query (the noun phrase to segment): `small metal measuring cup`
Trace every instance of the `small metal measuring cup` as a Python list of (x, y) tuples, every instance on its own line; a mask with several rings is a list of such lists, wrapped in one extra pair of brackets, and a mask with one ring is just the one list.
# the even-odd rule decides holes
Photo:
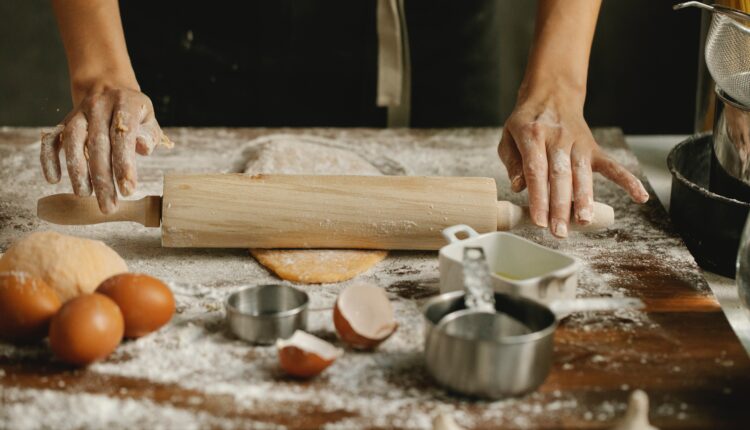
[(643, 304), (639, 299), (625, 298), (600, 298), (560, 300), (547, 305), (523, 297), (494, 292), (495, 312), (477, 311), (466, 307), (464, 291), (455, 291), (435, 297), (426, 304), (423, 310), (425, 325), (425, 360), (428, 373), (441, 385), (452, 391), (469, 396), (495, 399), (521, 395), (533, 391), (543, 383), (549, 373), (553, 358), (553, 340), (559, 317), (574, 312), (641, 308)]
[(266, 345), (275, 343), (276, 340), (290, 337), (297, 330), (305, 330), (307, 326), (307, 317), (309, 298), (306, 293), (290, 286), (277, 284), (269, 284), (250, 287), (231, 294), (226, 301), (226, 317), (230, 330), (239, 338), (253, 343)]

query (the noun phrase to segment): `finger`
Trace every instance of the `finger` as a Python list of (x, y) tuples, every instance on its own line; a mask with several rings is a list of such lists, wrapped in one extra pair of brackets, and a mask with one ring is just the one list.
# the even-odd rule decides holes
[(110, 130), (110, 137), (112, 149), (112, 166), (120, 193), (124, 196), (128, 196), (132, 194), (137, 185), (137, 174), (135, 158), (136, 136), (137, 129), (140, 122), (139, 118), (127, 110), (126, 106), (120, 105), (115, 107)]
[(644, 203), (649, 200), (649, 195), (640, 180), (619, 164), (604, 156), (600, 156), (595, 158), (593, 169), (617, 184), (629, 194), (632, 200), (638, 203)]
[(540, 227), (548, 227), (549, 206), (548, 183), (548, 166), (545, 145), (544, 134), (541, 127), (536, 124), (532, 124), (520, 136), (513, 136), (522, 157), (524, 178), (529, 191), (529, 199), (530, 215), (533, 222)]
[(111, 157), (111, 145), (109, 135), (109, 125), (111, 121), (111, 105), (104, 100), (95, 103), (88, 115), (89, 130), (87, 144), (89, 156), (89, 164), (94, 191), (101, 211), (106, 214), (114, 212), (117, 205), (117, 196), (112, 174)]
[(560, 238), (567, 237), (571, 203), (572, 191), (572, 173), (570, 155), (570, 149), (567, 147), (556, 145), (550, 147), (548, 155), (548, 161), (550, 165), (549, 172), (550, 196), (550, 229), (553, 234)]
[(67, 170), (75, 194), (79, 196), (89, 196), (92, 191), (87, 159), (86, 158), (84, 149), (86, 144), (87, 130), (87, 123), (83, 113), (79, 112), (68, 121), (62, 134), (62, 144), (65, 151)]
[(515, 192), (521, 192), (526, 186), (523, 174), (523, 165), (521, 155), (512, 137), (507, 128), (504, 127), (501, 141), (498, 147), (498, 153), (501, 160), (505, 166), (511, 183), (511, 189)]
[(163, 141), (163, 134), (156, 119), (152, 119), (144, 123), (140, 124), (136, 133), (136, 150), (139, 155), (150, 155), (155, 147)]
[(593, 219), (593, 176), (590, 158), (588, 151), (584, 151), (574, 146), (571, 152), (571, 157), (573, 180), (573, 196), (576, 220), (579, 224), (584, 225), (591, 223)]
[(59, 182), (61, 177), (61, 170), (59, 156), (60, 146), (61, 148), (60, 136), (65, 126), (61, 124), (48, 131), (43, 131), (41, 136), (40, 157), (40, 161), (44, 176), (48, 183), (54, 184)]

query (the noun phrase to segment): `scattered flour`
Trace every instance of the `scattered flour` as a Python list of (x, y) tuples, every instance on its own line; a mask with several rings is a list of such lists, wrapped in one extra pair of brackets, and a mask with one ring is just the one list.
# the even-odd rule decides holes
[[(246, 286), (279, 281), (248, 257), (246, 250), (165, 249), (160, 246), (159, 231), (132, 224), (107, 224), (83, 227), (47, 225), (34, 217), (35, 200), (45, 194), (70, 191), (66, 177), (57, 185), (47, 185), (39, 173), (37, 146), (19, 147), (0, 144), (0, 172), (4, 185), (0, 192), (0, 253), (22, 234), (45, 228), (105, 241), (124, 257), (131, 269), (165, 279), (175, 294), (178, 312), (168, 327), (147, 337), (124, 343), (111, 358), (78, 373), (54, 367), (47, 373), (28, 372), (26, 385), (16, 379), (17, 368), (51, 361), (45, 347), (16, 347), (0, 343), (0, 428), (202, 428), (311, 426), (335, 429), (363, 428), (429, 428), (436, 414), (451, 412), (459, 425), (467, 428), (512, 426), (518, 428), (557, 427), (563, 422), (611, 422), (625, 410), (625, 392), (610, 400), (602, 393), (592, 409), (586, 393), (561, 391), (556, 381), (523, 398), (492, 402), (477, 402), (454, 397), (435, 387), (423, 369), (421, 352), (423, 331), (420, 309), (426, 298), (437, 293), (438, 269), (436, 253), (394, 252), (376, 268), (358, 278), (384, 287), (392, 300), (400, 328), (374, 353), (347, 351), (332, 367), (311, 382), (288, 380), (278, 371), (274, 347), (254, 347), (233, 338), (224, 326), (224, 300), (232, 292)], [(567, 241), (556, 240), (547, 232), (529, 229), (517, 233), (582, 259), (579, 295), (624, 297), (645, 294), (643, 282), (653, 273), (663, 273), (705, 289), (689, 254), (674, 235), (664, 235), (665, 221), (655, 218), (655, 206), (639, 207), (628, 202), (626, 194), (597, 176), (595, 186), (597, 199), (615, 206), (618, 222), (611, 231), (571, 235)], [(495, 177), (499, 187), (499, 198), (521, 203), (527, 196), (511, 194), (508, 180), (494, 150), (500, 133), (495, 129), (438, 132), (421, 130), (393, 131), (317, 129), (314, 133), (324, 138), (352, 142), (358, 154), (388, 174), (479, 176)], [(174, 150), (139, 159), (139, 185), (134, 198), (161, 192), (161, 177), (165, 172), (188, 169), (195, 172), (240, 171), (245, 167), (237, 162), (250, 150), (245, 144), (267, 130), (234, 130), (174, 129), (168, 133), (177, 144)], [(561, 337), (555, 365), (567, 372), (579, 372), (587, 365), (615, 373), (620, 363), (611, 360), (611, 345), (590, 345), (577, 338)], [(659, 326), (642, 312), (624, 311), (611, 314), (582, 314), (569, 317), (561, 325), (564, 332), (611, 331), (628, 334), (637, 326), (658, 332)], [(310, 332), (341, 346), (334, 334), (330, 311), (339, 291), (350, 283), (302, 286), (311, 295)], [(636, 166), (631, 153), (615, 149), (609, 154), (633, 170)], [(19, 139), (36, 139), (37, 132), (20, 130)], [(185, 392), (182, 398), (163, 398), (160, 392)], [(690, 414), (688, 406), (658, 413)], [(644, 366), (656, 359), (645, 352), (639, 359)], [(81, 381), (99, 377), (97, 390)]]

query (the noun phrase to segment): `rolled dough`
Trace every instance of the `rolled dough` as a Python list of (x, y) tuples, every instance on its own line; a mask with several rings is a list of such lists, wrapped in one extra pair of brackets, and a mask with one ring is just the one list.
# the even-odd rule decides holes
[[(336, 142), (318, 137), (275, 134), (254, 140), (248, 151), (248, 160), (244, 170), (245, 174), (274, 173), (282, 174), (373, 175), (382, 175), (377, 168), (360, 156), (350, 151), (336, 147)], [(371, 268), (387, 256), (387, 251), (369, 250), (315, 250), (305, 249), (295, 250), (251, 249), (250, 253), (263, 265), (282, 279), (306, 284), (342, 282), (353, 278)]]

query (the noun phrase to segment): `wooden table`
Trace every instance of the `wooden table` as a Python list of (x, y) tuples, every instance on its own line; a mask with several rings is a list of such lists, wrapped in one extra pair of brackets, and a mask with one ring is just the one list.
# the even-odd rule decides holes
[[(67, 179), (55, 186), (44, 184), (37, 159), (39, 129), (0, 129), (0, 252), (26, 232), (48, 229), (104, 240), (127, 260), (131, 270), (146, 272), (166, 280), (175, 293), (179, 311), (170, 325), (155, 335), (123, 344), (111, 358), (86, 369), (70, 369), (52, 360), (45, 345), (18, 347), (0, 344), (0, 428), (166, 427), (171, 428), (242, 427), (427, 428), (436, 414), (449, 411), (466, 428), (608, 428), (623, 413), (629, 391), (639, 387), (651, 396), (651, 421), (660, 428), (746, 428), (750, 422), (750, 362), (689, 254), (671, 228), (666, 214), (657, 200), (640, 207), (629, 202), (624, 193), (602, 179), (596, 179), (597, 198), (615, 207), (618, 223), (609, 231), (574, 235), (566, 241), (554, 240), (548, 233), (528, 228), (517, 233), (580, 258), (584, 262), (579, 284), (579, 295), (640, 296), (647, 304), (646, 312), (622, 311), (612, 315), (575, 315), (564, 321), (556, 335), (554, 370), (539, 391), (520, 399), (488, 402), (456, 398), (433, 386), (421, 363), (421, 325), (419, 308), (426, 298), (437, 294), (437, 261), (435, 253), (398, 252), (359, 279), (383, 285), (392, 297), (401, 328), (374, 353), (349, 352), (318, 379), (306, 382), (287, 379), (277, 370), (275, 349), (249, 346), (229, 336), (223, 323), (223, 299), (242, 286), (276, 281), (242, 250), (161, 249), (158, 231), (129, 224), (70, 227), (50, 226), (34, 218), (35, 201), (42, 195), (68, 191)], [(259, 136), (282, 133), (314, 135), (358, 152), (389, 174), (495, 176), (502, 198), (522, 202), (526, 195), (510, 195), (506, 174), (495, 156), (498, 129), (402, 130), (334, 129), (288, 130), (249, 129), (172, 129), (168, 133), (178, 146), (140, 160), (140, 194), (159, 194), (164, 171), (241, 171), (243, 154)], [(594, 133), (609, 154), (635, 172), (639, 168), (617, 129), (602, 129)], [(310, 293), (313, 307), (329, 307), (344, 284), (301, 287)], [(328, 310), (311, 313), (311, 331), (336, 343)]]

